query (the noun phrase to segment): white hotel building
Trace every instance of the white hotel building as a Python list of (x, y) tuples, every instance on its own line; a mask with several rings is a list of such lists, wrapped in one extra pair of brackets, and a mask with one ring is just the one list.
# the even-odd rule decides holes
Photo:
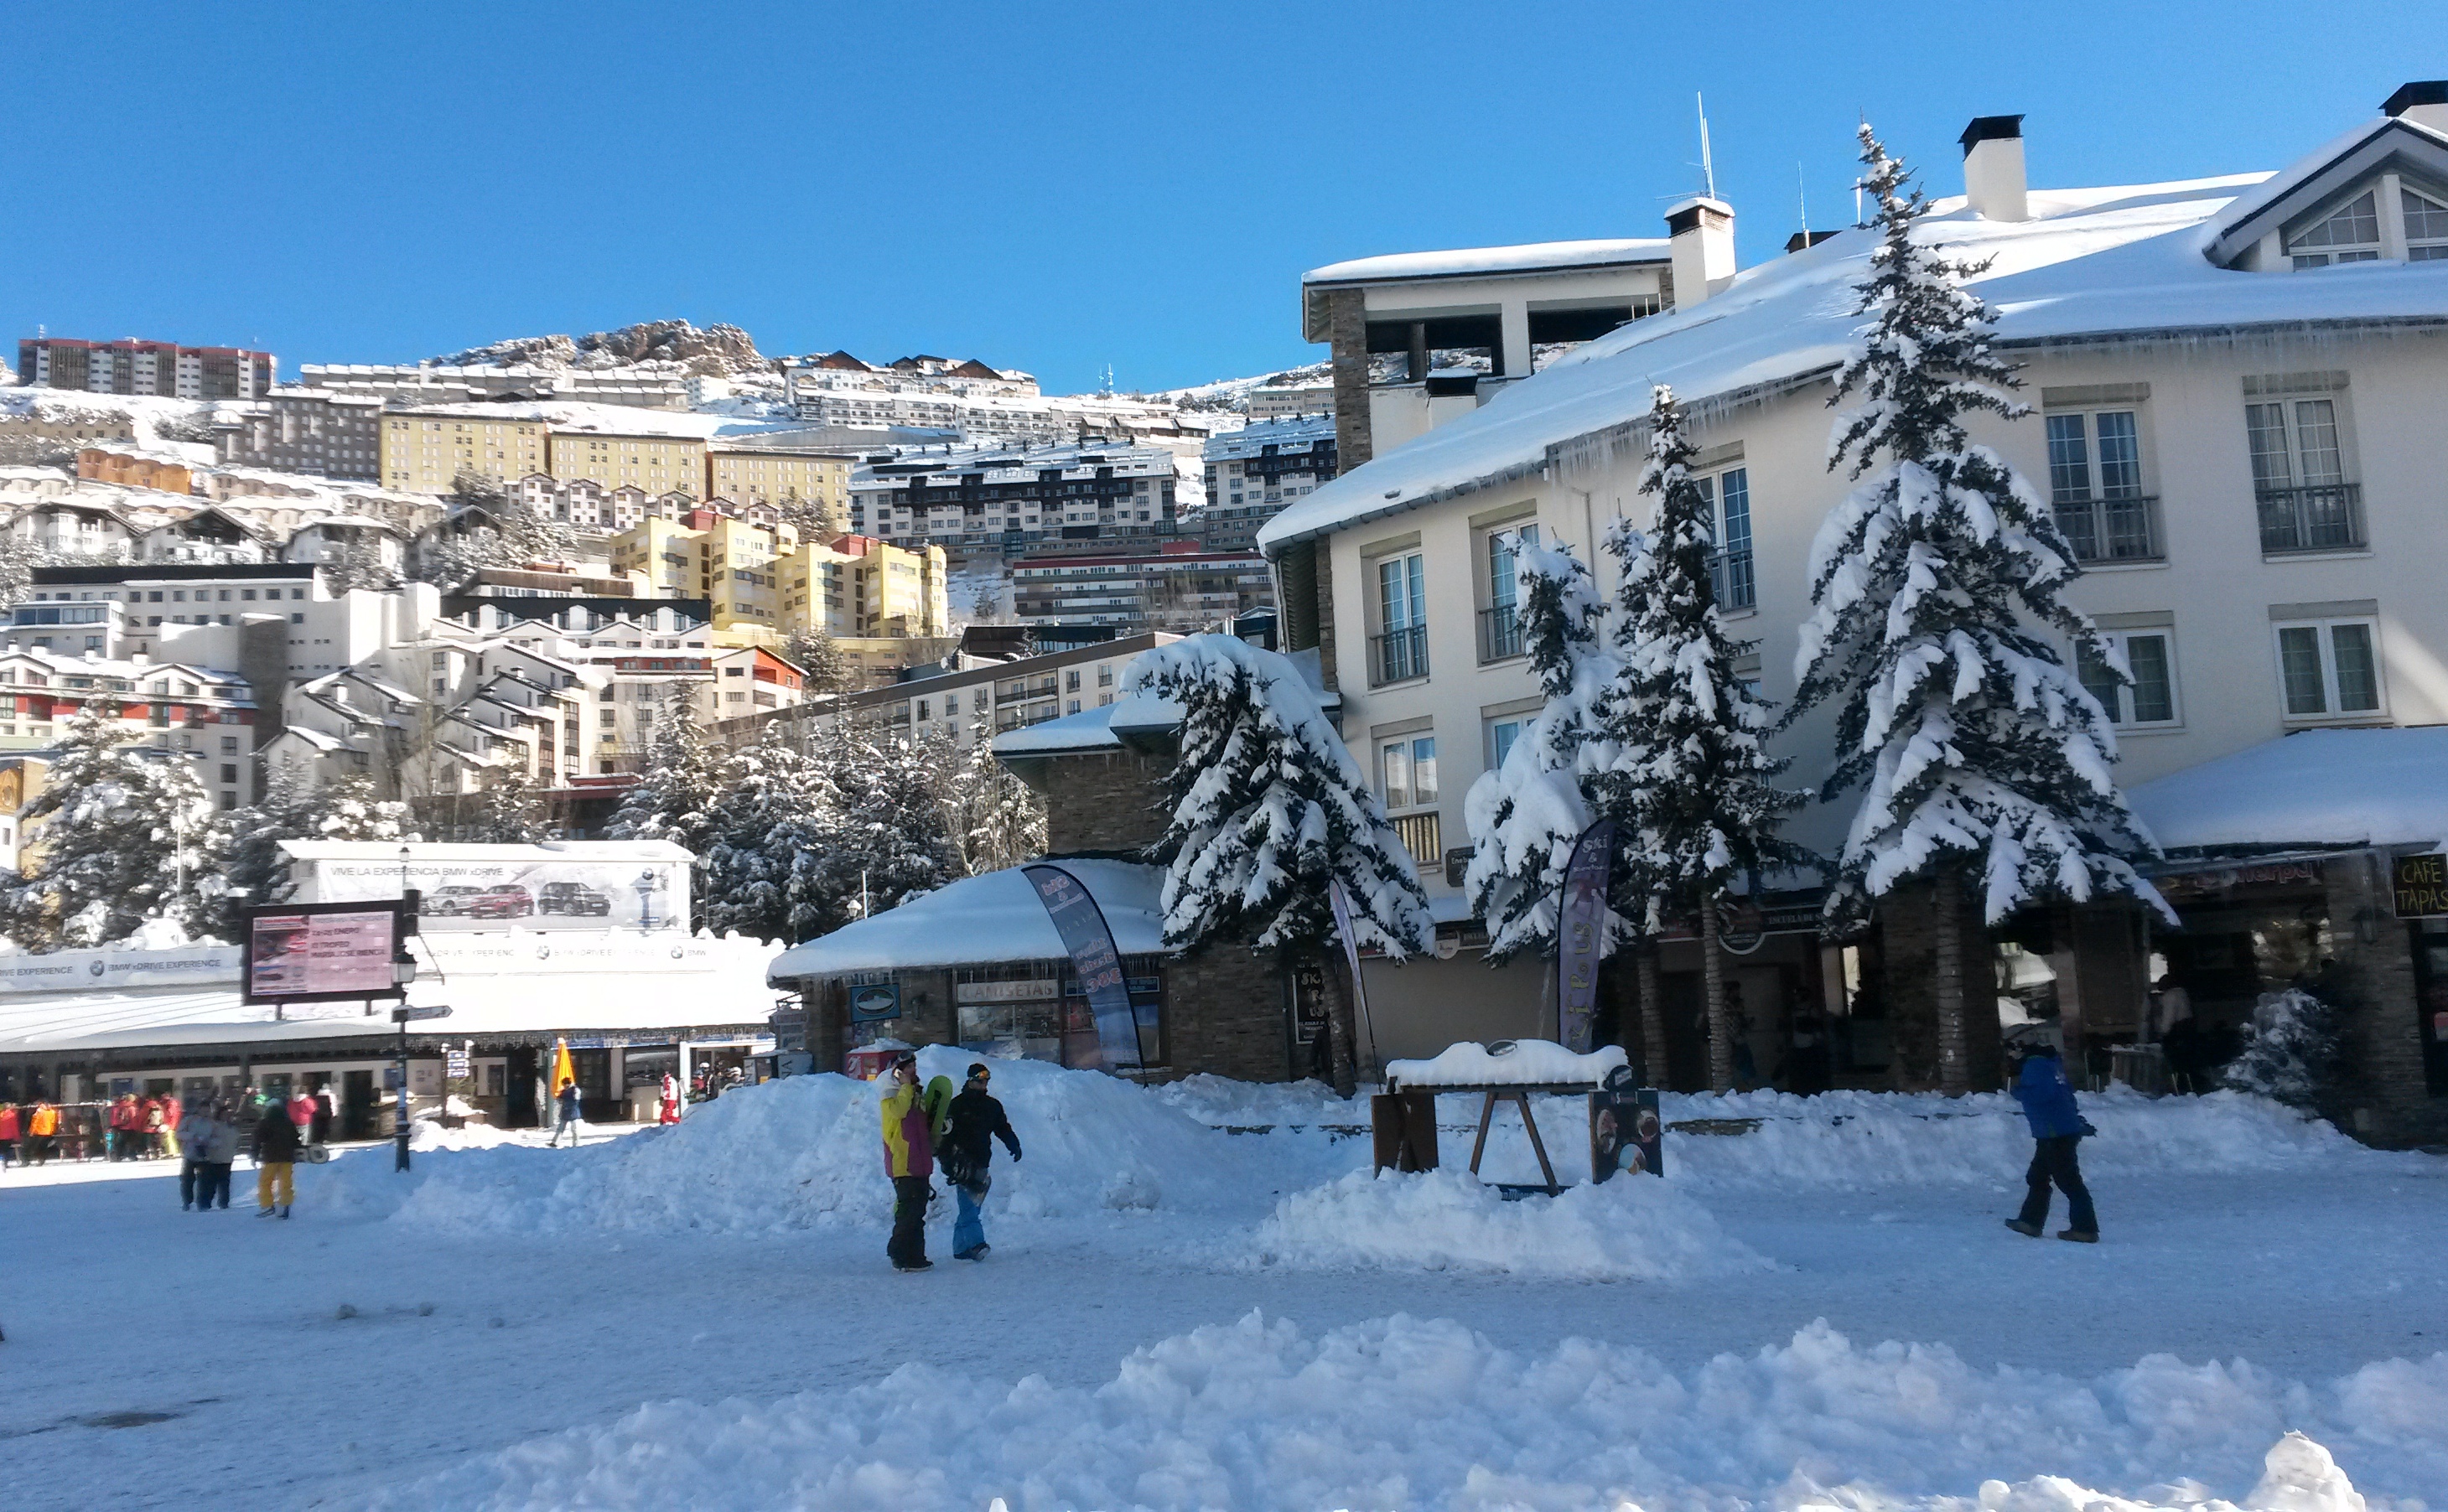
[[(1966, 195), (1938, 199), (1921, 235), (1987, 268), (1972, 283), (1999, 310), (1998, 347), (2021, 365), (2029, 417), (1972, 427), (2046, 495), (2087, 570), (2068, 598), (2120, 641), (2136, 678), (2129, 690), (2099, 683), (2121, 737), (2122, 781), (2170, 853), (2168, 888), (2189, 921), (2184, 935), (2146, 936), (2127, 913), (2070, 909), (1996, 931), (2001, 992), (2060, 1015), (2070, 1041), (2140, 1036), (2146, 972), (2170, 971), (2212, 1024), (2229, 1024), (2270, 986), (2309, 980), (2345, 1004), (2361, 1082), (2351, 1124), (2381, 1139), (2410, 1139), (2448, 1128), (2448, 920), (2399, 919), (2388, 907), (2388, 792), (2355, 791), (2422, 726), (2448, 723), (2448, 536), (2440, 526), (2448, 452), (2448, 84), (2408, 85), (2376, 116), (2285, 168), (2171, 183), (2061, 189), (2026, 186), (2019, 116), (1976, 120), (1964, 135)], [(1318, 649), (1350, 745), (1378, 780), (1447, 928), (1473, 939), (1459, 890), (1463, 794), (1539, 702), (1511, 620), (1511, 548), (1524, 535), (1571, 546), (1612, 591), (1614, 568), (1595, 548), (1609, 520), (1649, 509), (1637, 493), (1653, 385), (1671, 384), (1691, 411), (1719, 517), (1721, 604), (1734, 633), (1756, 641), (1762, 692), (1789, 700), (1812, 534), (1849, 484), (1826, 469), (1833, 376), (1865, 319), (1853, 311), (1876, 229), (1848, 229), (1758, 267), (1732, 269), (1731, 209), (1701, 201), (1672, 215), (1673, 306), (1562, 355), (1393, 445), (1382, 423), (1374, 458), (1283, 510), (1259, 534), (1280, 584), (1288, 649)], [(1800, 892), (1736, 968), (1763, 1076), (1786, 1059), (1797, 1017), (1855, 1022), (1838, 1084), (1914, 1084), (1928, 929), (1901, 900), (1869, 941), (1822, 942)], [(1477, 1003), (1487, 1035), (1536, 1032), (1540, 1008), (1511, 971), (1449, 988)], [(2205, 822), (2206, 795), (2238, 770), (2226, 757), (2274, 774), (2248, 834)], [(1782, 737), (1794, 787), (1813, 786), (1827, 767), (1833, 715), (1823, 709)], [(1851, 798), (1805, 810), (1793, 837), (1826, 853), (1840, 844)], [(1667, 947), (1668, 1008), (1694, 1005), (1697, 944)], [(1681, 1066), (1690, 1047), (1672, 1032), (1660, 1059)], [(1889, 144), (1927, 168), (1927, 144)], [(1442, 309), (1439, 296), (1414, 282), (1413, 302)]]

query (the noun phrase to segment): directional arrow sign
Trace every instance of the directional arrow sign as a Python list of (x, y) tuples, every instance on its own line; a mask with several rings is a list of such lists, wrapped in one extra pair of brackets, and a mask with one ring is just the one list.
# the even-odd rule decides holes
[(405, 1023), (414, 1021), (449, 1017), (452, 1011), (450, 1007), (443, 1005), (421, 1005), (417, 1006), (405, 1006), (392, 1010), (392, 1017), (394, 1023)]

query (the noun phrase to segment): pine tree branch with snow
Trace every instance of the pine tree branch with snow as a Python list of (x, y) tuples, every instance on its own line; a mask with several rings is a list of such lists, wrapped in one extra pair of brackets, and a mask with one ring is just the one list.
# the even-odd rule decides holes
[(686, 849), (692, 856), (692, 929), (706, 928), (708, 897), (706, 860), (720, 827), (717, 812), (723, 794), (722, 760), (698, 718), (693, 690), (684, 686), (674, 689), (660, 709), (645, 772), (616, 812), (605, 833), (614, 839), (666, 840)]

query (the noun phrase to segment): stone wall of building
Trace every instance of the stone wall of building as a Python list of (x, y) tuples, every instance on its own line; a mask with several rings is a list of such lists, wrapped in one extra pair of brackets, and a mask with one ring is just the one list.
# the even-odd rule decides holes
[(1207, 1073), (1252, 1081), (1273, 1081), (1291, 1078), (1285, 966), (1275, 951), (1253, 951), (1242, 944), (1220, 941), (1168, 962), (1164, 971), (1169, 1056), (1174, 1075)]
[(1047, 807), (1047, 854), (1056, 855), (1133, 851), (1154, 843), (1163, 833), (1170, 813), (1161, 786), (1170, 762), (1126, 749), (1106, 755), (1066, 756), (1051, 764), (1042, 789)]
[[(1901, 887), (1880, 902), (1878, 911), (1884, 996), (1891, 1038), (1890, 1085), (1898, 1090), (1936, 1090), (1940, 1084), (1935, 887), (1925, 881)], [(1980, 906), (1969, 889), (1959, 889), (1969, 1081), (1974, 1090), (1996, 1089), (2003, 1084), (2002, 1042), (1995, 1005), (1994, 968), (1995, 947), (1983, 925)]]
[(1367, 344), (1366, 293), (1358, 288), (1342, 288), (1326, 293), (1336, 426), (1339, 472), (1348, 472), (1373, 458)]

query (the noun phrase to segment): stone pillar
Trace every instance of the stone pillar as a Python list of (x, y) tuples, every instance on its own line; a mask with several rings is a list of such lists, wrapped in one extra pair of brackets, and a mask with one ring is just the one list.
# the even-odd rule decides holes
[(1366, 296), (1363, 290), (1340, 287), (1326, 294), (1337, 438), (1338, 472), (1348, 472), (1373, 457), (1367, 347)]
[[(1895, 1090), (1934, 1090), (1940, 1085), (1935, 889), (1927, 880), (1899, 886), (1878, 904), (1875, 915), (1881, 937), (1882, 989), (1892, 1041), (1891, 1085)], [(1996, 1086), (2001, 1056), (1994, 986), (1994, 952), (1973, 888), (1958, 887), (1967, 1065), (1975, 1089)]]
[(2395, 916), (2388, 857), (2373, 851), (2325, 861), (2323, 868), (2333, 961), (2311, 990), (2338, 1008), (2342, 1040), (2334, 1115), (2346, 1131), (2374, 1143), (2396, 1145), (2436, 1142), (2448, 1138), (2448, 1101), (2428, 1096), (2409, 926)]

